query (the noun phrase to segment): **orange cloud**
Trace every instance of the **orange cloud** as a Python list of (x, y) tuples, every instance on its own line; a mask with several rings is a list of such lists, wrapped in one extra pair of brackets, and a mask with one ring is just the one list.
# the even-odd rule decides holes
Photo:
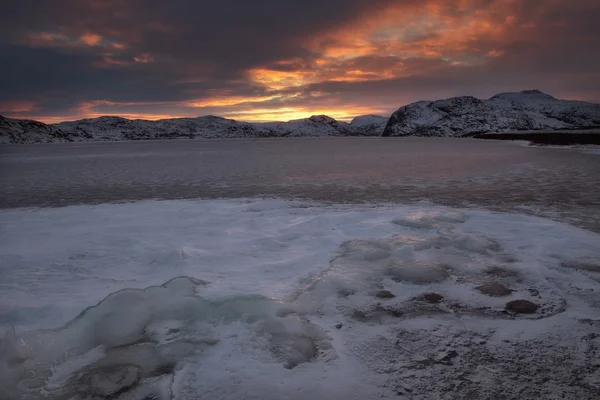
[[(35, 119), (48, 123), (56, 123), (68, 120), (87, 118), (95, 118), (108, 115), (116, 115), (130, 119), (159, 120), (163, 119), (187, 117), (196, 117), (203, 114), (199, 114), (193, 109), (187, 109), (183, 106), (193, 106), (194, 103), (115, 102), (103, 100), (97, 101), (81, 103), (71, 114), (60, 116), (36, 116)], [(274, 107), (267, 104), (263, 106), (259, 105), (250, 109), (233, 109), (228, 105), (221, 105), (217, 102), (212, 102), (211, 107), (223, 108), (218, 114), (226, 118), (252, 122), (285, 121), (310, 117), (314, 115), (325, 114), (339, 120), (349, 121), (357, 115), (383, 113), (383, 110), (375, 107), (351, 106), (318, 106), (314, 107), (304, 106), (290, 106)], [(182, 112), (166, 113), (156, 112), (130, 111), (130, 107), (137, 108), (145, 106), (160, 110), (179, 108)], [(205, 104), (195, 104), (201, 106)]]
[(282, 98), (282, 96), (277, 96), (266, 96), (250, 97), (234, 96), (211, 98), (199, 100), (193, 100), (188, 102), (182, 103), (188, 107), (199, 108), (232, 106), (251, 103), (258, 103), (276, 99), (278, 98)]
[(95, 46), (99, 44), (103, 39), (102, 36), (96, 34), (90, 33), (86, 33), (80, 37), (80, 40), (84, 43), (89, 46)]
[(356, 70), (351, 70), (347, 71), (341, 76), (335, 76), (328, 80), (338, 82), (363, 82), (367, 81), (378, 80), (391, 79), (395, 77), (394, 73), (390, 70), (384, 70), (376, 72), (372, 71), (363, 71), (358, 69)]
[[(159, 120), (175, 118), (183, 118), (187, 116), (180, 114), (160, 114), (138, 113), (118, 113), (117, 115), (120, 117), (130, 119), (155, 120)], [(86, 118), (96, 118), (108, 115), (105, 113), (91, 113), (87, 114)]]
[(133, 58), (134, 62), (143, 64), (150, 63), (154, 61), (154, 58), (149, 55), (150, 54), (144, 53), (140, 55)]
[(35, 111), (37, 110), (36, 103), (32, 101), (16, 101), (14, 102), (0, 102), (0, 111), (4, 113), (25, 113)]
[(381, 113), (382, 110), (370, 107), (350, 106), (351, 107), (329, 108), (290, 107), (268, 108), (260, 108), (244, 111), (232, 112), (223, 114), (225, 117), (238, 120), (254, 122), (281, 121), (286, 121), (298, 119), (307, 118), (313, 115), (327, 115), (335, 119), (345, 121), (349, 121), (356, 116), (360, 115)]
[[(282, 90), (320, 82), (359, 82), (391, 79), (411, 75), (417, 71), (405, 69), (404, 61), (414, 59), (437, 60), (446, 65), (465, 67), (480, 65), (502, 54), (500, 50), (493, 47), (485, 48), (481, 43), (501, 42), (508, 31), (517, 21), (510, 8), (512, 2), (508, 0), (499, 0), (490, 3), (488, 7), (478, 8), (478, 0), (459, 0), (450, 7), (447, 2), (429, 0), (417, 5), (393, 5), (348, 26), (314, 38), (306, 44), (308, 49), (320, 56), (313, 60), (282, 60), (273, 67), (256, 68), (248, 71), (249, 80), (273, 91)], [(369, 65), (357, 65), (367, 59), (376, 60)], [(296, 69), (286, 67), (301, 66)], [(284, 71), (278, 66), (285, 66)]]
[(54, 32), (35, 32), (27, 35), (24, 40), (29, 46), (38, 46), (42, 47), (46, 46), (51, 47), (56, 47), (68, 44), (68, 37), (60, 33)]
[(113, 57), (112, 54), (107, 54), (100, 59), (95, 61), (92, 65), (97, 68), (101, 68), (120, 67), (128, 66), (132, 64), (130, 61), (116, 58)]
[[(261, 88), (254, 95), (242, 96), (234, 92), (202, 93), (203, 98), (169, 103), (125, 103), (93, 102), (79, 111), (86, 116), (100, 115), (98, 108), (127, 115), (153, 119), (165, 117), (164, 112), (133, 112), (131, 107), (170, 107), (175, 115), (195, 116), (195, 113), (204, 111), (242, 120), (256, 121), (298, 119), (317, 114), (326, 114), (338, 119), (347, 119), (360, 114), (386, 112), (378, 107), (361, 107), (361, 99), (351, 98), (343, 102), (334, 93), (320, 95), (311, 91), (319, 84), (328, 82), (347, 83), (329, 86), (349, 87), (351, 83), (368, 82), (377, 83), (395, 79), (422, 76), (448, 68), (453, 71), (482, 66), (504, 56), (509, 42), (526, 28), (533, 36), (536, 17), (519, 12), (517, 0), (421, 0), (423, 1), (393, 2), (343, 26), (336, 25), (328, 31), (303, 39), (301, 56), (272, 61), (246, 70), (242, 83)], [(119, 33), (98, 30), (103, 36), (89, 32), (72, 36), (61, 33), (43, 32), (30, 35), (28, 40), (35, 46), (81, 46), (90, 51), (86, 46), (100, 49), (95, 66), (105, 68), (128, 67), (155, 62), (153, 55), (141, 52), (125, 56), (121, 50), (131, 50), (139, 42), (134, 35), (119, 38)], [(212, 71), (210, 66), (201, 72), (192, 65), (193, 73), (183, 75), (187, 84), (210, 81)], [(176, 26), (170, 27), (153, 21), (149, 29), (167, 34), (176, 30)]]
[(319, 80), (314, 72), (301, 70), (295, 71), (282, 71), (265, 68), (256, 68), (248, 71), (249, 80), (262, 85), (271, 90), (280, 90), (292, 87), (297, 87), (316, 82)]
[(351, 26), (334, 31), (323, 37), (315, 37), (309, 45), (312, 50), (323, 54), (325, 58), (343, 60), (367, 56), (392, 56), (400, 59), (421, 58), (446, 58), (450, 60), (468, 55), (479, 56), (493, 49), (480, 49), (477, 44), (486, 41), (503, 41), (510, 27), (516, 23), (516, 17), (511, 14), (512, 0), (500, 0), (489, 2), (488, 7), (477, 7), (480, 2), (473, 0), (463, 0), (450, 3), (429, 0), (412, 6), (393, 5)]
[[(98, 118), (104, 116), (109, 116), (114, 114), (101, 113), (93, 113), (81, 114), (74, 114), (59, 116), (42, 116), (36, 117), (34, 119), (48, 124), (52, 124), (86, 118)], [(175, 118), (181, 118), (186, 117), (185, 115), (171, 114), (161, 114), (139, 113), (128, 113), (118, 112), (113, 115), (116, 116), (129, 119), (155, 120), (159, 120)]]

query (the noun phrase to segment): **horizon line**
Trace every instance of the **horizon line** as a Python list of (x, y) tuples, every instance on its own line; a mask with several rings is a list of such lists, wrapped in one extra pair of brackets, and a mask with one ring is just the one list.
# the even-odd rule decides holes
[[(106, 114), (95, 116), (91, 116), (74, 119), (68, 119), (57, 121), (49, 122), (50, 120), (46, 118), (15, 117), (4, 114), (0, 114), (1, 117), (18, 120), (26, 120), (44, 123), (47, 125), (55, 125), (65, 123), (104, 118), (118, 118), (130, 121), (141, 121), (154, 122), (178, 119), (196, 119), (210, 117), (219, 118), (237, 122), (252, 124), (273, 123), (284, 123), (309, 119), (315, 117), (324, 116), (338, 121), (350, 123), (354, 118), (365, 116), (375, 116), (384, 118), (388, 118), (392, 115), (370, 114), (363, 114), (345, 118), (335, 118), (325, 114), (313, 114), (307, 117), (287, 120), (246, 120), (233, 118), (212, 114), (208, 114), (196, 116), (174, 116), (168, 117), (162, 116), (159, 118), (129, 118), (125, 116), (113, 114)], [(47, 117), (51, 119), (55, 117)]]

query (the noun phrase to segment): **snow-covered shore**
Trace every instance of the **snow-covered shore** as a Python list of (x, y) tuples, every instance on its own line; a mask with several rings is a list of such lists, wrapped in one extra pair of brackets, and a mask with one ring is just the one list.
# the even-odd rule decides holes
[(600, 389), (600, 237), (594, 233), (541, 218), (423, 205), (401, 206), (334, 206), (275, 200), (224, 201), (153, 201), (44, 209), (17, 209), (0, 211), (0, 231), (2, 322), (16, 327), (15, 335), (10, 327), (2, 340), (0, 382), (8, 399), (111, 397), (124, 399), (152, 396), (158, 399), (263, 399), (470, 398), (592, 398)]

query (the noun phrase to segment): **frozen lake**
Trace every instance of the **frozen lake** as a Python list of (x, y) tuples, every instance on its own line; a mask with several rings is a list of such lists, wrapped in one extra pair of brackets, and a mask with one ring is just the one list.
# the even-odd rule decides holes
[[(421, 199), (452, 205), (471, 204), (488, 208), (510, 209), (519, 206), (537, 207), (545, 211), (562, 211), (576, 215), (581, 209), (600, 208), (600, 157), (577, 150), (518, 146), (513, 143), (463, 139), (429, 138), (332, 138), (318, 139), (179, 141), (60, 144), (0, 147), (0, 208), (39, 206), (58, 206), (149, 199), (233, 198), (263, 196), (307, 199), (330, 202), (404, 202)], [(579, 222), (590, 226), (590, 213), (584, 210), (587, 219)]]
[(565, 398), (594, 399), (600, 388), (600, 213), (600, 156), (573, 149), (532, 148), (504, 142), (409, 138), (405, 139), (333, 139), (137, 142), (0, 147), (0, 326), (0, 386), (6, 399), (157, 399), (161, 400), (232, 399), (410, 399)]

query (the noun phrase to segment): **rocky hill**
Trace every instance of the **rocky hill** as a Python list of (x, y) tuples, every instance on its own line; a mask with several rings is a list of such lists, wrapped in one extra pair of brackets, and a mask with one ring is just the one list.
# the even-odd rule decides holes
[(436, 101), (422, 101), (402, 107), (391, 115), (382, 136), (438, 136), (457, 137), (468, 136), (479, 133), (552, 130), (570, 130), (600, 128), (600, 105), (581, 101), (560, 100), (537, 90), (529, 90), (516, 93), (501, 93), (485, 101), (470, 96), (458, 97)]
[[(319, 115), (304, 119), (293, 120), (286, 122), (272, 122), (255, 124), (256, 127), (270, 131), (275, 133), (274, 136), (287, 137), (311, 137), (334, 136), (351, 136), (362, 135), (362, 131), (356, 129), (348, 123), (342, 121), (338, 121), (325, 115)], [(382, 129), (379, 134), (384, 130)]]
[(245, 138), (292, 137), (351, 136), (380, 136), (383, 131), (384, 125), (366, 127), (339, 121), (323, 115), (285, 122), (251, 123), (240, 122), (214, 116), (207, 116), (196, 118), (181, 118), (153, 121), (128, 119), (108, 116), (49, 125), (35, 121), (13, 119), (0, 117), (0, 143), (21, 143), (83, 141), (153, 140), (187, 138)]
[(581, 101), (560, 100), (536, 90), (530, 90), (514, 93), (502, 93), (485, 100), (467, 96), (435, 101), (422, 101), (399, 108), (390, 118), (374, 115), (357, 116), (351, 123), (339, 121), (324, 115), (284, 122), (246, 123), (214, 116), (168, 119), (155, 121), (133, 120), (117, 117), (104, 117), (47, 125), (38, 121), (10, 119), (0, 116), (0, 143), (20, 143), (86, 141), (109, 141), (190, 138), (255, 138), (280, 137), (365, 136), (436, 136), (459, 137), (490, 133), (534, 131), (543, 132), (590, 129), (600, 129), (600, 105)]
[(504, 93), (494, 96), (488, 100), (482, 100), (467, 96), (435, 101), (422, 101), (402, 107), (391, 116), (382, 136), (449, 136), (453, 137), (468, 136), (479, 133), (525, 131), (590, 129), (600, 127), (600, 105), (581, 101), (559, 100), (538, 90), (527, 90), (516, 93)]
[(0, 143), (27, 143), (50, 142), (66, 142), (76, 140), (70, 133), (65, 132), (54, 126), (31, 120), (25, 120), (13, 119), (0, 116)]
[(105, 117), (60, 123), (55, 126), (74, 136), (85, 136), (90, 140), (137, 140), (191, 138), (245, 138), (274, 136), (270, 132), (256, 127), (250, 124), (213, 116), (206, 116), (197, 118), (182, 118), (153, 121), (143, 120), (130, 120), (118, 117)]
[(377, 115), (365, 115), (363, 116), (359, 116), (353, 119), (350, 124), (354, 129), (361, 131), (364, 135), (369, 136), (378, 136), (382, 134), (388, 122), (389, 118)]

